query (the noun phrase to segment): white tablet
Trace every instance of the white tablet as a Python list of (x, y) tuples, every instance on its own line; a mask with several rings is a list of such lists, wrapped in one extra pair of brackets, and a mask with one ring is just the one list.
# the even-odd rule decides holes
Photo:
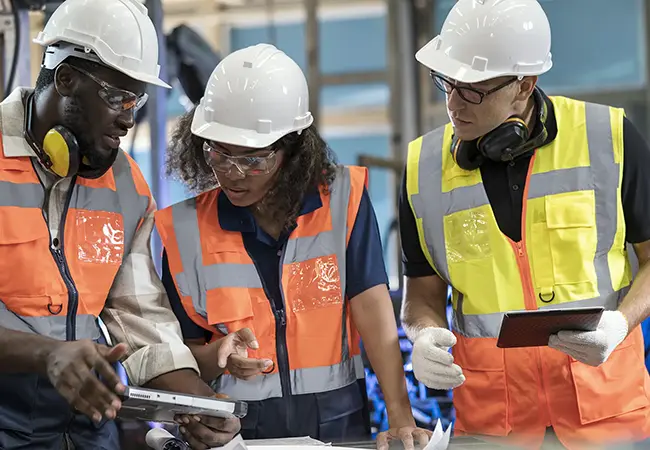
[(170, 423), (174, 423), (174, 417), (178, 415), (202, 415), (221, 418), (244, 417), (247, 412), (247, 403), (242, 401), (227, 399), (219, 399), (211, 397), (203, 397), (164, 391), (154, 390), (129, 386), (121, 397), (122, 406), (118, 414), (118, 418), (125, 419)]

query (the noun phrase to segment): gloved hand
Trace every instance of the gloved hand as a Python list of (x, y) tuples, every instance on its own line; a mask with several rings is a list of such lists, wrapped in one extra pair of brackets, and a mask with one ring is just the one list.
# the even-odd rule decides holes
[(624, 340), (628, 333), (628, 322), (624, 315), (618, 311), (605, 311), (602, 315), (596, 331), (562, 331), (550, 336), (548, 346), (565, 353), (579, 361), (592, 366), (598, 366), (605, 362), (614, 349)]
[(454, 357), (448, 352), (449, 348), (456, 344), (456, 338), (452, 332), (444, 328), (434, 327), (429, 327), (419, 333), (414, 342), (412, 354), (412, 364), (415, 377), (429, 388), (443, 390), (452, 389), (461, 385), (466, 380), (459, 366), (453, 363)]

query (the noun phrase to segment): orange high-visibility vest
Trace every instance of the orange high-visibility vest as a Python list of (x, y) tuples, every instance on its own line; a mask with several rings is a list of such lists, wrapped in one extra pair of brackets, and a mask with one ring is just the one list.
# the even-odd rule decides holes
[(525, 187), (521, 242), (515, 243), (500, 232), (482, 182), (480, 171), (465, 171), (456, 165), (450, 153), (453, 130), (449, 124), (410, 143), (407, 168), (407, 187), (423, 251), (439, 275), (453, 288), (454, 330), (458, 340), (452, 354), (465, 373), (466, 382), (452, 392), (457, 413), (456, 431), (460, 434), (509, 436), (512, 442), (532, 449), (542, 443), (546, 427), (552, 426), (560, 440), (570, 448), (578, 448), (583, 443), (624, 443), (650, 437), (650, 379), (645, 368), (643, 338), (639, 327), (632, 332), (600, 367), (591, 367), (549, 347), (504, 349), (495, 347), (504, 311), (596, 306), (615, 311), (630, 286), (631, 274), (625, 242), (625, 225), (621, 196), (623, 165), (623, 110), (554, 96), (552, 99), (559, 132), (553, 142), (540, 148), (532, 158)]
[(100, 178), (94, 180), (78, 178), (70, 189), (65, 215), (59, 227), (60, 245), (55, 249), (43, 212), (45, 191), (32, 164), (39, 164), (28, 157), (5, 157), (4, 150), (9, 141), (5, 139), (0, 156), (0, 326), (14, 330), (35, 333), (61, 340), (97, 339), (101, 335), (96, 320), (103, 308), (112, 283), (125, 255), (129, 253), (133, 236), (140, 225), (150, 202), (150, 191), (135, 162), (121, 150), (112, 169)]
[[(156, 212), (156, 225), (168, 256), (170, 270), (185, 309), (195, 323), (218, 336), (249, 327), (259, 341), (260, 350), (249, 350), (249, 357), (270, 359), (274, 362), (273, 371), (249, 381), (240, 380), (226, 373), (217, 379), (217, 391), (237, 399), (254, 401), (277, 397), (332, 391), (347, 386), (363, 376), (358, 334), (350, 318), (349, 304), (345, 296), (346, 276), (346, 248), (356, 218), (367, 177), (367, 169), (359, 167), (341, 167), (328, 193), (321, 191), (322, 207), (297, 219), (297, 225), (282, 250), (281, 285), (285, 309), (279, 312), (266, 295), (259, 275), (244, 246), (241, 233), (223, 230), (219, 224), (217, 206), (219, 188)], [(286, 347), (276, 352), (276, 329), (286, 329)]]

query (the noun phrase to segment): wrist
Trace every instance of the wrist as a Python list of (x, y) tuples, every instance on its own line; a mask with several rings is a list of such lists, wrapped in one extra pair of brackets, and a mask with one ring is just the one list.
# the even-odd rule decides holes
[(51, 339), (46, 339), (37, 346), (31, 347), (34, 349), (32, 354), (33, 358), (32, 364), (35, 370), (35, 372), (43, 376), (47, 376), (48, 368), (48, 362), (51, 354), (53, 354), (60, 346), (65, 344), (65, 342), (58, 341)]
[(410, 405), (406, 408), (400, 406), (399, 408), (391, 409), (387, 408), (387, 412), (388, 418), (389, 428), (394, 429), (402, 428), (407, 427), (414, 427), (416, 426), (411, 409)]

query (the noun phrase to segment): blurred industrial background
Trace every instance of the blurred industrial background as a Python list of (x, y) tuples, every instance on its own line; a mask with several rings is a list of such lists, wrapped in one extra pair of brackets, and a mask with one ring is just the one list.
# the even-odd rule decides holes
[[(160, 30), (161, 48), (168, 49), (161, 58), (163, 77), (173, 85), (171, 93), (158, 88), (138, 118), (138, 125), (122, 142), (122, 148), (132, 153), (148, 180), (160, 208), (188, 197), (181, 184), (165, 177), (162, 169), (168, 134), (178, 117), (200, 99), (208, 76), (223, 55), (255, 43), (266, 42), (274, 44), (296, 60), (307, 73), (311, 92), (311, 109), (324, 136), (342, 163), (367, 165), (370, 169), (369, 191), (377, 213), (385, 249), (385, 257), (397, 314), (401, 292), (400, 255), (396, 221), (396, 202), (407, 144), (417, 136), (448, 121), (442, 98), (431, 82), (426, 70), (414, 61), (415, 50), (436, 35), (455, 0), (146, 0), (146, 6)], [(650, 50), (650, 0), (539, 0), (551, 21), (554, 68), (539, 80), (545, 92), (622, 107), (647, 138), (650, 127), (650, 99), (648, 54)], [(42, 48), (30, 42), (59, 3), (34, 0), (0, 0), (0, 60), (4, 65), (4, 77), (0, 82), (3, 98), (14, 86), (34, 84), (41, 62)], [(410, 388), (417, 419), (425, 426), (440, 418), (446, 423), (454, 419), (447, 392), (431, 392), (413, 383)], [(378, 430), (386, 426), (381, 398), (370, 372), (368, 387), (374, 408), (373, 424)], [(408, 370), (410, 345), (404, 340), (403, 350), (405, 365)], [(155, 255), (160, 247), (154, 242)]]

